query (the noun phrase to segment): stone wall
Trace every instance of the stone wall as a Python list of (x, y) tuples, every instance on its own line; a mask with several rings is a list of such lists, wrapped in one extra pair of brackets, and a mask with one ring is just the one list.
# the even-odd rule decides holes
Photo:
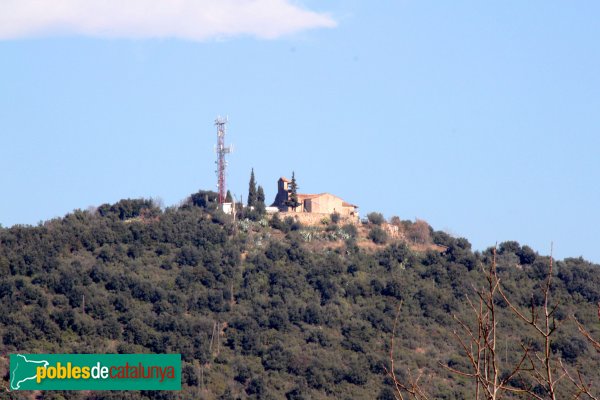
[[(298, 221), (304, 225), (313, 226), (322, 225), (322, 221), (324, 220), (330, 221), (331, 217), (331, 214), (327, 213), (289, 212), (280, 212), (279, 215), (280, 219), (284, 219), (287, 217), (291, 217)], [(344, 224), (348, 223), (359, 224), (359, 220), (358, 217), (355, 217), (340, 215), (340, 220), (339, 224)]]

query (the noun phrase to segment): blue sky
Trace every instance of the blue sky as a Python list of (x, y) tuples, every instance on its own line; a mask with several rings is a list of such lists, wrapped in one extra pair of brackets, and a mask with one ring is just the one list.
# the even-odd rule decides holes
[(53, 10), (36, 10), (31, 0), (7, 0), (0, 8), (0, 223), (5, 226), (36, 223), (77, 209), (133, 197), (158, 197), (171, 206), (198, 189), (215, 189), (214, 117), (229, 115), (228, 140), (236, 149), (229, 159), (229, 189), (245, 197), (251, 167), (271, 200), (275, 195), (277, 178), (295, 171), (301, 192), (331, 192), (359, 205), (362, 215), (374, 210), (406, 219), (425, 218), (432, 226), (469, 239), (477, 250), (505, 240), (517, 240), (547, 255), (552, 240), (557, 257), (581, 256), (600, 263), (600, 113), (600, 27), (597, 22), (600, 2), (509, 1), (503, 2), (360, 1), (350, 0), (288, 2), (283, 0), (232, 1), (188, 0), (185, 12), (139, 12), (136, 0), (124, 11), (120, 1), (105, 9), (87, 9), (80, 0), (57, 0)]

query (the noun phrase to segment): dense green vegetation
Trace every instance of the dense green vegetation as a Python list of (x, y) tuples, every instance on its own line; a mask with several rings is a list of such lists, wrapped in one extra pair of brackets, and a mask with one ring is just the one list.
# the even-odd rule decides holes
[[(21, 226), (0, 229), (0, 340), (4, 365), (0, 365), (5, 387), (8, 379), (5, 355), (15, 352), (156, 353), (181, 353), (183, 361), (183, 392), (146, 392), (44, 393), (41, 398), (140, 399), (202, 398), (218, 399), (393, 399), (393, 388), (382, 367), (389, 366), (389, 343), (397, 305), (404, 301), (396, 337), (396, 366), (400, 379), (422, 369), (428, 392), (436, 399), (472, 399), (471, 382), (444, 369), (439, 363), (461, 370), (468, 362), (450, 332), (457, 327), (451, 314), (458, 314), (466, 321), (472, 321), (465, 299), (485, 282), (481, 267), (491, 264), (491, 251), (473, 252), (468, 240), (433, 231), (427, 233), (443, 250), (414, 251), (406, 244), (387, 237), (381, 227), (384, 218), (372, 214), (372, 240), (379, 245), (368, 251), (356, 245), (357, 227), (330, 223), (322, 236), (305, 234), (308, 230), (293, 220), (275, 217), (269, 222), (260, 213), (240, 214), (236, 222), (216, 209), (216, 193), (198, 191), (182, 207), (160, 210), (149, 200), (125, 200), (98, 208), (96, 212), (78, 211), (33, 227)], [(561, 321), (574, 314), (596, 337), (600, 337), (595, 305), (600, 299), (599, 267), (579, 258), (556, 262), (551, 300), (561, 302), (555, 316)], [(512, 302), (523, 309), (538, 301), (550, 259), (517, 242), (504, 242), (498, 248), (498, 273)], [(587, 378), (599, 384), (600, 359), (570, 320), (562, 325), (551, 348), (571, 368), (581, 370)], [(511, 362), (518, 356), (521, 342), (537, 347), (540, 340), (498, 300), (502, 359)], [(26, 398), (25, 394), (0, 392), (0, 397)], [(265, 202), (259, 193), (254, 201)]]

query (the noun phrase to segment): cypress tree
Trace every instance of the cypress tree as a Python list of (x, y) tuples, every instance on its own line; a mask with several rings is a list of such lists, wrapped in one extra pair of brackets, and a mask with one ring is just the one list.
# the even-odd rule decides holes
[(258, 185), (257, 191), (256, 202), (256, 207), (257, 211), (261, 214), (264, 214), (266, 208), (265, 199), (265, 195), (262, 186)]
[(289, 186), (289, 194), (288, 199), (285, 203), (285, 205), (296, 210), (296, 209), (300, 204), (298, 200), (297, 193), (298, 186), (297, 185), (295, 177), (295, 173), (293, 171), (292, 175), (292, 179)]
[(249, 184), (249, 189), (247, 203), (248, 207), (252, 207), (256, 206), (256, 205), (257, 197), (256, 199), (257, 193), (256, 195), (257, 190), (256, 185), (254, 171), (252, 167), (251, 174)]
[(225, 201), (225, 202), (230, 203), (234, 202), (233, 201), (232, 195), (230, 191), (231, 190), (227, 190)]

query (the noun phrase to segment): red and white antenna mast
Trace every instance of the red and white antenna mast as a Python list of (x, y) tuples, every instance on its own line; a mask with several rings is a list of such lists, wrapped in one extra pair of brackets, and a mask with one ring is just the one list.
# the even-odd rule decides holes
[(227, 117), (218, 116), (215, 120), (215, 126), (217, 126), (217, 131), (218, 141), (215, 150), (217, 154), (217, 172), (216, 170), (218, 181), (218, 198), (219, 204), (224, 204), (226, 197), (226, 169), (227, 163), (225, 159), (225, 155), (231, 152), (232, 148), (231, 146), (225, 147), (225, 143), (226, 125), (228, 121)]

